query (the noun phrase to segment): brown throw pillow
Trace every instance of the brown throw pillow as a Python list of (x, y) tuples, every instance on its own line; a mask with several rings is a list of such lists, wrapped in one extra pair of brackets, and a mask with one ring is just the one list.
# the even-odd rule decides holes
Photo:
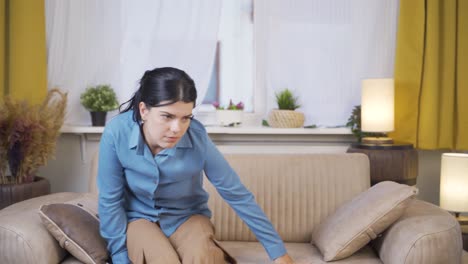
[(43, 223), (55, 239), (59, 242), (60, 246), (67, 250), (73, 256), (84, 263), (90, 264), (101, 263), (105, 263), (108, 258), (108, 253), (105, 240), (100, 236), (99, 229), (99, 221), (97, 213), (97, 199), (91, 195), (85, 195), (84, 197), (65, 203), (46, 204), (40, 207), (39, 212)]
[(317, 246), (324, 257), (324, 261), (332, 261), (342, 259), (351, 255), (366, 245), (370, 240), (374, 239), (387, 228), (402, 216), (411, 199), (417, 192), (417, 188), (393, 182), (387, 181), (376, 184), (372, 187), (341, 206), (331, 215), (321, 222), (319, 226), (314, 229), (312, 236), (313, 243)]

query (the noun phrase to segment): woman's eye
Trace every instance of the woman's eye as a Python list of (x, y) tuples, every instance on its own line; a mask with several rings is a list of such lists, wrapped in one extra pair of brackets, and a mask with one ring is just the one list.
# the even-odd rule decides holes
[(162, 115), (163, 119), (168, 120), (172, 119), (174, 117), (167, 115), (163, 115), (163, 117)]

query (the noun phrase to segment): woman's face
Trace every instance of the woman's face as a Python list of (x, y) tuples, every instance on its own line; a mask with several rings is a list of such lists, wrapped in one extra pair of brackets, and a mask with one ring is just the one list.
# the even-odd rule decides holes
[[(143, 131), (146, 143), (148, 144), (151, 150), (154, 155), (166, 148), (171, 148), (175, 146), (186, 132), (190, 124), (194, 103), (192, 102), (188, 103), (179, 101), (178, 102), (165, 106), (147, 108), (144, 102), (140, 102), (139, 107), (140, 113), (143, 123)], [(164, 101), (160, 104), (169, 103)]]

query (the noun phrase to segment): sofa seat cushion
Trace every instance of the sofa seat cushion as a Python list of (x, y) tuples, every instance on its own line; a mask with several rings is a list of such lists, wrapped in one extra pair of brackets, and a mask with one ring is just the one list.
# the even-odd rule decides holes
[[(220, 241), (221, 245), (225, 249), (237, 260), (238, 264), (269, 263), (271, 263), (264, 249), (260, 243), (256, 242), (226, 241)], [(327, 263), (323, 259), (323, 257), (318, 249), (313, 245), (309, 243), (285, 243), (285, 245), (289, 255), (299, 264), (314, 263), (314, 264)], [(338, 261), (334, 261), (333, 263), (342, 264), (373, 264), (382, 263), (370, 247), (366, 246), (351, 256), (347, 258)]]

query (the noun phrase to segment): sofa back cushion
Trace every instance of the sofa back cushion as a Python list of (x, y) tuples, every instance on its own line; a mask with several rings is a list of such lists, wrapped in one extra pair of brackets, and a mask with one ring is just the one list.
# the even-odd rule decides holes
[[(226, 154), (225, 157), (240, 177), (245, 186), (255, 195), (257, 201), (282, 237), (287, 242), (309, 242), (313, 228), (323, 219), (335, 211), (337, 207), (370, 187), (370, 177), (369, 160), (364, 154), (354, 153), (343, 153), (341, 154)], [(255, 241), (255, 237), (235, 213), (219, 195), (206, 177), (204, 181), (205, 189), (210, 193), (209, 206), (213, 213), (213, 220), (216, 230), (217, 240)], [(95, 153), (91, 163), (89, 187), (90, 192), (97, 193), (96, 180), (98, 161), (98, 153)]]
[(90, 175), (88, 183), (88, 191), (91, 193), (98, 195), (97, 180), (98, 165), (99, 159), (99, 153), (97, 150), (93, 155), (90, 166)]
[[(285, 242), (310, 242), (311, 235), (313, 228), (342, 204), (369, 188), (370, 182), (368, 157), (362, 154), (346, 154), (230, 154), (225, 156), (230, 164), (238, 174), (245, 186), (254, 194), (257, 202), (264, 211)], [(209, 181), (205, 177), (205, 189), (210, 193), (209, 206), (213, 213), (213, 221), (215, 226), (217, 239), (221, 240), (248, 241), (255, 241), (255, 237), (235, 213), (219, 195)]]

